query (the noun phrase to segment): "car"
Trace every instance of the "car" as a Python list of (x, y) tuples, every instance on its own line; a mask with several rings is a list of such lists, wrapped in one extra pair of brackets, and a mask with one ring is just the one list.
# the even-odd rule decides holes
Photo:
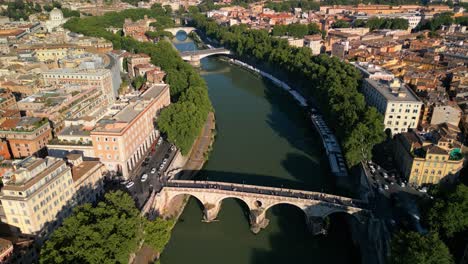
[(386, 179), (388, 178), (388, 174), (386, 172), (382, 172), (383, 177)]
[(125, 186), (127, 187), (125, 188), (130, 188), (134, 186), (134, 183), (135, 182), (132, 181), (128, 182)]
[(404, 182), (401, 182), (400, 186), (403, 187), (405, 187), (406, 186)]
[(426, 187), (422, 187), (420, 190), (420, 192), (427, 193), (427, 188)]
[(151, 174), (154, 174), (156, 172), (156, 168), (152, 168), (151, 170)]
[(125, 180), (125, 181), (120, 182), (120, 184), (125, 185), (129, 184), (127, 183), (129, 182)]
[(161, 145), (161, 144), (163, 140), (161, 136), (158, 140), (157, 145)]
[(143, 174), (141, 178), (141, 182), (145, 182), (148, 178), (148, 174)]
[(176, 150), (176, 146), (174, 145), (172, 145), (170, 149), (172, 151)]
[(388, 185), (384, 185), (384, 189), (387, 190), (389, 189)]

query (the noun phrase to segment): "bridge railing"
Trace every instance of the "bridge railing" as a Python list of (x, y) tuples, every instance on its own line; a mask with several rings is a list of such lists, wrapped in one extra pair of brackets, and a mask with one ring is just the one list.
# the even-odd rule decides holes
[(267, 187), (254, 185), (207, 181), (181, 180), (171, 180), (164, 183), (164, 186), (171, 187), (186, 188), (209, 189), (214, 189), (230, 191), (237, 191), (241, 192), (262, 194), (296, 198), (303, 199), (311, 199), (323, 201), (329, 203), (339, 204), (351, 207), (367, 208), (368, 204), (364, 201), (340, 196), (316, 192), (283, 188), (271, 187)]

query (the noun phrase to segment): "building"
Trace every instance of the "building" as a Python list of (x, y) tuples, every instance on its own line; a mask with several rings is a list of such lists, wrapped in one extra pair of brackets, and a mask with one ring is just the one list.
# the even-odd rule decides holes
[(133, 78), (137, 76), (135, 69), (136, 66), (142, 64), (149, 64), (151, 60), (151, 59), (148, 55), (144, 54), (134, 54), (127, 58), (127, 68), (130, 78)]
[(144, 158), (145, 154), (150, 148), (159, 135), (153, 124), (160, 110), (170, 104), (170, 97), (169, 86), (165, 84), (155, 84), (138, 97), (133, 99), (127, 104), (114, 107), (114, 112), (102, 118), (91, 132), (92, 141), (95, 154), (106, 166), (108, 171), (120, 173), (127, 179), (132, 169)]
[(437, 125), (441, 124), (446, 123), (450, 124), (454, 126), (458, 126), (462, 116), (462, 111), (458, 105), (457, 106), (456, 102), (450, 101), (449, 103), (441, 105), (436, 106), (433, 108), (431, 120), (430, 124), (433, 125)]
[(42, 158), (29, 157), (15, 165), (15, 170), (4, 174), (4, 186), (1, 192), (0, 197), (6, 217), (6, 223), (19, 229), (22, 234), (47, 236), (53, 229), (59, 226), (63, 219), (69, 215), (73, 207), (88, 202), (95, 202), (98, 197), (103, 194), (103, 173), (106, 169), (100, 162), (95, 160), (87, 161), (83, 160), (82, 155), (73, 154), (67, 157), (68, 165), (63, 159), (48, 157)]
[(385, 70), (381, 67), (377, 65), (367, 62), (352, 62), (352, 63), (361, 73), (364, 79), (365, 78), (369, 78), (373, 80), (383, 80), (390, 81), (394, 79), (395, 77), (393, 74)]
[(322, 41), (322, 36), (318, 34), (314, 35), (308, 35), (304, 36), (304, 46), (309, 48), (312, 50), (312, 54), (315, 55), (317, 55), (321, 53), (322, 49), (323, 39)]
[(48, 119), (45, 119), (33, 117), (23, 117), (19, 118), (8, 119), (1, 124), (0, 125), (0, 138), (5, 139), (8, 143), (13, 158), (22, 158), (37, 154), (41, 155), (49, 140), (52, 138), (51, 129)]
[(67, 85), (75, 85), (96, 87), (100, 89), (107, 97), (108, 103), (112, 104), (117, 96), (117, 91), (119, 87), (115, 87), (113, 82), (112, 73), (109, 69), (93, 69), (89, 70), (73, 69), (52, 69), (54, 70), (49, 70), (42, 73), (42, 77), (44, 81), (45, 85), (53, 85), (58, 84)]
[(0, 263), (8, 263), (10, 260), (13, 253), (13, 244), (11, 241), (1, 238), (0, 239)]
[(76, 191), (73, 198), (74, 205), (80, 205), (88, 202), (93, 203), (97, 200), (99, 196), (103, 195), (104, 191), (104, 187), (103, 176), (106, 170), (104, 165), (97, 160), (88, 160), (84, 161), (82, 154), (69, 154), (66, 158), (68, 163), (71, 167), (74, 186)]
[(49, 157), (45, 159), (30, 157), (18, 164), (16, 170), (10, 173), (4, 174), (4, 186), (1, 192), (0, 197), (6, 216), (7, 224), (11, 225), (20, 229), (22, 234), (38, 235), (49, 228), (58, 226), (64, 218), (71, 212), (69, 203), (74, 193), (74, 188), (71, 170), (63, 160)]
[(56, 28), (64, 24), (67, 20), (68, 19), (65, 19), (61, 10), (56, 8), (54, 8), (54, 9), (50, 11), (49, 18), (50, 19), (45, 22), (46, 29), (47, 27), (48, 32), (51, 32)]
[(151, 23), (156, 22), (156, 19), (152, 19), (148, 18), (145, 14), (144, 19), (133, 22), (132, 19), (128, 19), (130, 18), (125, 19), (123, 26), (123, 32), (125, 36), (126, 36), (132, 37), (140, 41), (148, 41), (148, 39), (145, 34), (145, 32), (150, 31), (154, 31), (155, 29), (151, 26), (150, 25)]
[(384, 115), (384, 121), (385, 129), (389, 129), (394, 134), (408, 131), (408, 129), (415, 129), (418, 125), (422, 103), (413, 91), (403, 84), (396, 78), (390, 81), (384, 80), (375, 80), (368, 78), (364, 79), (362, 91), (368, 104), (377, 108), (378, 111)]
[(3, 89), (4, 90), (0, 91), (0, 109), (3, 110), (18, 110), (18, 108), (15, 97), (12, 93), (7, 90)]
[(449, 131), (453, 129), (457, 130), (457, 128), (446, 124), (434, 130), (421, 136), (414, 131), (401, 133), (395, 136), (393, 144), (394, 146), (394, 157), (399, 169), (409, 182), (417, 185), (430, 184), (436, 184), (443, 179), (451, 180), (456, 177), (463, 166), (464, 159), (461, 153), (461, 145), (450, 133), (446, 134), (441, 132)]

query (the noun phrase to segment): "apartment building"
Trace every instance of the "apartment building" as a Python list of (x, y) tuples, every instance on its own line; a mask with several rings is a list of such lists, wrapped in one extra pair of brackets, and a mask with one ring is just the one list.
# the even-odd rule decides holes
[(430, 184), (436, 184), (442, 180), (452, 180), (456, 177), (463, 166), (464, 159), (461, 150), (461, 144), (454, 137), (449, 134), (441, 133), (441, 131), (460, 130), (453, 126), (446, 124), (427, 134), (420, 135), (413, 131), (399, 134), (394, 137), (394, 157), (399, 169), (409, 182), (417, 185)]
[(48, 119), (45, 119), (33, 117), (23, 117), (19, 118), (6, 119), (0, 126), (0, 138), (4, 139), (8, 142), (13, 158), (23, 158), (37, 153), (41, 153), (45, 147), (48, 141), (52, 138), (50, 125)]
[(5, 213), (8, 224), (19, 228), (21, 232), (25, 234), (36, 235), (46, 230), (45, 228), (57, 226), (71, 211), (68, 203), (74, 194), (74, 188), (71, 170), (63, 160), (49, 157), (45, 159), (30, 157), (18, 164), (16, 170), (4, 175), (4, 186), (1, 191), (0, 197)]
[(117, 97), (117, 93), (118, 87), (114, 87), (111, 70), (105, 69), (94, 69), (90, 70), (74, 69), (52, 69), (54, 70), (49, 70), (42, 73), (42, 77), (44, 81), (45, 85), (52, 85), (56, 84), (69, 85), (75, 85), (97, 87), (102, 90), (105, 95), (107, 95), (107, 99), (109, 104), (113, 103)]
[(432, 125), (436, 125), (446, 123), (448, 123), (454, 126), (458, 126), (462, 116), (462, 112), (461, 108), (457, 105), (457, 103), (453, 101), (449, 101), (448, 103), (444, 104), (438, 105), (433, 108), (431, 120), (430, 124)]
[(158, 136), (158, 133), (154, 126), (155, 119), (160, 110), (170, 104), (170, 97), (169, 86), (165, 84), (155, 84), (138, 97), (131, 99), (128, 104), (117, 104), (111, 109), (111, 113), (100, 120), (91, 132), (91, 135), (95, 157), (98, 157), (106, 166), (109, 171), (118, 172), (127, 178), (132, 169), (137, 166)]
[(368, 78), (374, 80), (385, 80), (389, 81), (394, 79), (395, 77), (393, 74), (387, 71), (381, 67), (377, 65), (367, 62), (352, 62), (352, 63), (361, 73), (363, 77), (364, 78)]
[(9, 109), (13, 110), (17, 110), (18, 108), (15, 97), (10, 91), (3, 89), (1, 89), (0, 92), (0, 109), (5, 110), (9, 110)]
[(24, 234), (45, 236), (62, 222), (62, 220), (70, 214), (73, 207), (88, 202), (95, 202), (99, 195), (103, 194), (103, 174), (105, 167), (97, 160), (83, 160), (82, 156), (77, 154), (67, 155), (67, 163), (63, 159), (48, 157), (42, 158), (29, 157), (15, 165), (15, 170), (4, 173), (4, 186), (1, 191), (0, 198), (5, 213), (6, 223), (18, 228)]
[(408, 131), (408, 129), (415, 129), (418, 125), (422, 103), (413, 91), (399, 80), (395, 78), (389, 81), (387, 80), (374, 80), (366, 77), (363, 82), (362, 92), (366, 98), (366, 102), (370, 105), (376, 107), (378, 111), (384, 115), (384, 121), (385, 129), (389, 129), (394, 134)]
[(104, 187), (103, 176), (106, 170), (105, 166), (97, 160), (88, 160), (84, 161), (82, 154), (68, 154), (66, 159), (71, 168), (72, 175), (74, 187), (76, 192), (73, 197), (73, 201), (72, 205), (80, 205), (89, 202), (94, 203), (100, 195), (104, 194)]
[(304, 46), (309, 48), (312, 50), (312, 54), (315, 55), (317, 55), (321, 53), (323, 44), (322, 36), (319, 34), (315, 34), (317, 35), (308, 35), (304, 36)]

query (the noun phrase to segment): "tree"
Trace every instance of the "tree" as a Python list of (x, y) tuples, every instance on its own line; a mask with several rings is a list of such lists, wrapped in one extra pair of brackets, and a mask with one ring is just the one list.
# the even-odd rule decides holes
[(138, 76), (136, 77), (132, 80), (132, 84), (135, 89), (138, 90), (146, 83), (146, 78), (142, 76)]
[(93, 207), (89, 204), (75, 208), (72, 215), (65, 220), (62, 226), (55, 230), (41, 250), (40, 257), (40, 263), (126, 263), (130, 253), (136, 250), (138, 242), (141, 236), (141, 223), (138, 209), (135, 206), (133, 199), (127, 194), (121, 191), (106, 193), (104, 202), (99, 202), (97, 206)]
[(456, 233), (466, 231), (468, 230), (468, 187), (463, 184), (458, 184), (455, 190), (440, 191), (434, 195), (435, 197), (435, 202), (429, 209), (427, 218), (431, 229), (435, 230), (449, 238), (452, 237)]
[(144, 232), (144, 240), (147, 245), (157, 252), (162, 252), (165, 246), (168, 242), (170, 238), (171, 234), (170, 232), (175, 223), (174, 219), (166, 221), (159, 218), (157, 218), (153, 221), (145, 221)]
[(332, 28), (348, 28), (350, 27), (350, 23), (346, 21), (342, 20), (338, 20), (336, 21), (332, 24)]
[(441, 241), (436, 233), (430, 233), (424, 236), (414, 232), (403, 232), (401, 231), (392, 238), (391, 245), (391, 253), (390, 262), (394, 264), (412, 264), (416, 263), (421, 264), (449, 264), (453, 263), (453, 260), (446, 245)]

